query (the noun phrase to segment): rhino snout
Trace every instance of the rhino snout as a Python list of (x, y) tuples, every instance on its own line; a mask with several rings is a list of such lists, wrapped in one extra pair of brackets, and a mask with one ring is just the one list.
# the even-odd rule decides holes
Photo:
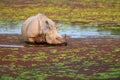
[(66, 35), (64, 35), (64, 36), (56, 38), (58, 43), (56, 44), (65, 44), (65, 46), (67, 46), (67, 42)]

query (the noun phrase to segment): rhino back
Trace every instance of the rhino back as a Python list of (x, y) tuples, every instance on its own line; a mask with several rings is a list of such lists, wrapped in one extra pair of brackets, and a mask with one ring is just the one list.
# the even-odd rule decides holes
[(34, 17), (29, 23), (27, 26), (28, 26), (28, 27), (26, 32), (28, 33), (26, 33), (28, 37), (36, 37), (39, 33), (39, 29), (38, 20), (36, 16), (34, 16)]
[[(55, 23), (50, 19), (44, 15), (38, 14), (37, 17), (38, 17), (39, 25), (41, 31), (40, 32), (45, 34), (47, 32), (50, 30), (49, 26), (54, 27), (55, 27)], [(48, 23), (49, 24), (46, 23), (47, 21)]]
[(21, 33), (22, 31), (22, 36), (25, 38), (27, 38), (27, 30), (29, 26), (29, 25), (34, 18), (34, 16), (32, 17), (30, 17), (26, 20), (25, 21), (21, 30), (22, 30)]
[[(52, 20), (48, 18), (44, 15), (39, 13), (40, 14), (38, 14), (35, 16), (30, 17), (24, 22), (22, 30), (22, 35), (24, 38), (35, 37), (42, 34), (47, 34), (45, 33), (50, 31), (50, 30), (48, 26), (48, 25), (48, 24), (49, 24), (49, 26), (54, 27), (55, 29), (55, 24)], [(49, 22), (48, 23), (47, 25), (46, 22), (46, 21)]]

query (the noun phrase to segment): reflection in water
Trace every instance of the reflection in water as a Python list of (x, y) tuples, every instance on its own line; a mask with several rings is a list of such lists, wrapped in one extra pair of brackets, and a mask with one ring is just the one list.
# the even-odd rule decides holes
[(107, 36), (115, 38), (120, 38), (120, 30), (116, 29), (118, 30), (114, 29), (108, 29), (100, 30), (100, 27), (97, 27), (93, 26), (95, 27), (91, 26), (84, 26), (84, 27), (77, 25), (70, 25), (72, 24), (67, 25), (63, 24), (63, 26), (59, 29), (59, 33), (64, 34), (66, 34), (71, 37), (74, 38), (81, 37), (79, 38), (92, 37), (100, 37)]
[(16, 23), (12, 21), (8, 21), (5, 23), (4, 23), (0, 21), (0, 34), (21, 34), (21, 29), (23, 22), (22, 21), (18, 23)]
[[(77, 25), (74, 24), (74, 25), (70, 23), (68, 24), (63, 23), (62, 25), (63, 26), (59, 28), (58, 32), (63, 35), (66, 34), (71, 37), (74, 38), (79, 38), (92, 37), (96, 37), (107, 36), (115, 38), (120, 38), (120, 31), (119, 33), (120, 30), (114, 29), (115, 30), (110, 29), (106, 29), (100, 30), (100, 27), (95, 27), (89, 26), (85, 27), (84, 25), (84, 27)], [(5, 23), (4, 24), (1, 20), (0, 22), (0, 34), (21, 34), (21, 28), (23, 24), (23, 21), (21, 21), (18, 23), (12, 22), (14, 21), (9, 21)]]

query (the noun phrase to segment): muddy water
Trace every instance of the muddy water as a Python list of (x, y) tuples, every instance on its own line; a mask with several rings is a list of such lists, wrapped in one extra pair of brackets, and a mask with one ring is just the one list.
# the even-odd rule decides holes
[[(94, 37), (103, 37), (108, 36), (114, 38), (120, 38), (120, 30), (116, 29), (101, 29), (99, 25), (99, 27), (91, 26), (86, 26), (88, 27), (84, 26), (81, 26), (76, 24), (68, 23), (61, 23), (62, 25), (63, 26), (59, 28), (58, 32), (63, 35), (66, 34), (68, 35), (66, 36), (69, 36), (73, 38), (79, 38)], [(17, 23), (13, 21), (9, 21), (5, 22), (0, 21), (0, 34), (21, 34), (21, 28), (23, 24), (23, 21), (17, 22)]]

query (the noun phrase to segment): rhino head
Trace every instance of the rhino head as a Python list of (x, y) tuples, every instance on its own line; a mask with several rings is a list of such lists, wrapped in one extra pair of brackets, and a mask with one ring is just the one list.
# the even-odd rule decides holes
[(64, 36), (62, 36), (57, 32), (57, 29), (62, 25), (57, 25), (53, 27), (51, 26), (47, 23), (49, 27), (50, 30), (47, 32), (46, 33), (46, 42), (50, 44), (63, 44), (67, 45), (66, 33)]

